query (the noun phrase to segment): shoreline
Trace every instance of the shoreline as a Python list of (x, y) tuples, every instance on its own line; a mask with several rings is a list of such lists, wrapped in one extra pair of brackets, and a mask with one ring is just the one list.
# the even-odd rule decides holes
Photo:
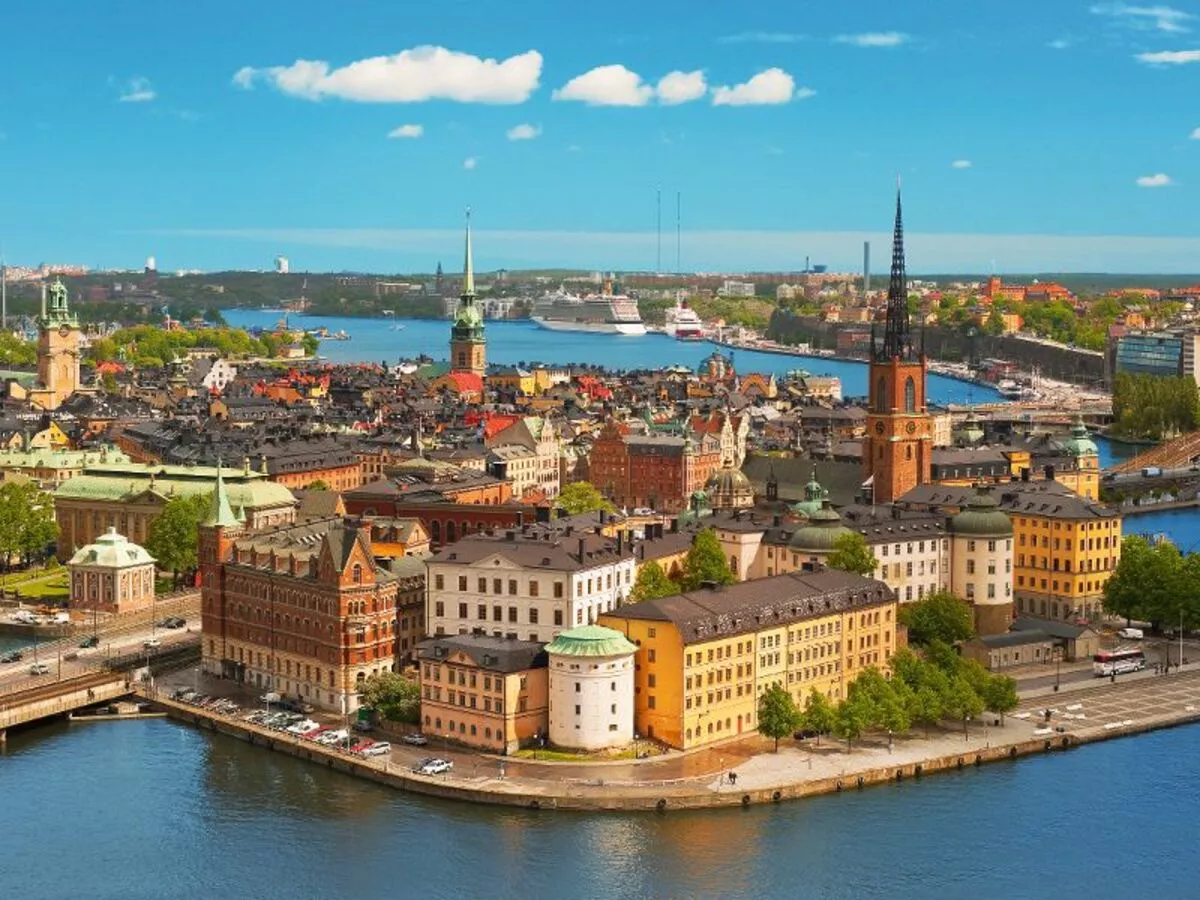
[[(1031, 726), (1032, 710), (1051, 702), (1072, 711), (1097, 698), (1143, 710), (1145, 704), (1136, 695), (1150, 690), (1162, 696), (1186, 693), (1183, 708), (1102, 724), (1075, 725), (1083, 713), (1060, 713), (1071, 731), (1027, 730), (1016, 739), (944, 752), (933, 752), (887, 764), (876, 764), (861, 742), (854, 754), (847, 754), (835, 743), (825, 747), (847, 764), (840, 772), (802, 778), (794, 771), (781, 781), (747, 772), (757, 762), (776, 765), (800, 760), (800, 751), (758, 754), (739, 767), (739, 785), (730, 785), (723, 776), (713, 785), (714, 774), (660, 782), (606, 782), (601, 776), (594, 779), (422, 776), (396, 764), (357, 757), (158, 696), (138, 694), (170, 718), (397, 789), (433, 797), (504, 807), (620, 812), (739, 808), (842, 792), (1073, 749), (1087, 744), (1200, 722), (1200, 669), (1171, 676), (1130, 680), (1116, 686), (1102, 685), (1045, 697), (1028, 697), (1021, 705), (1028, 711), (1010, 717), (1006, 728)], [(813, 748), (809, 748), (807, 772), (811, 772)], [(941, 742), (959, 737), (946, 734), (937, 739)]]

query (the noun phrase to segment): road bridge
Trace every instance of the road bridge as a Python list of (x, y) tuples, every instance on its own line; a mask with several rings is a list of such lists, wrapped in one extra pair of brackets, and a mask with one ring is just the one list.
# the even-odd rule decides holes
[(5, 742), (9, 728), (25, 725), (45, 719), (65, 715), (88, 706), (114, 700), (132, 693), (131, 681), (125, 672), (103, 671), (63, 679), (32, 684), (25, 682), (0, 696), (0, 745)]

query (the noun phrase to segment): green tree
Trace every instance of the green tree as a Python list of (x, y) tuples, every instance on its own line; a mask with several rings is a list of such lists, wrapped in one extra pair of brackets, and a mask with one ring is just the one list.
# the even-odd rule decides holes
[(358, 694), (362, 704), (375, 710), (383, 719), (417, 724), (420, 720), (420, 685), (415, 681), (397, 673), (385, 672), (368, 677), (359, 687)]
[(990, 676), (984, 686), (984, 690), (981, 696), (985, 709), (991, 712), (1000, 714), (1002, 725), (1006, 714), (1011, 712), (1019, 706), (1019, 698), (1015, 680), (1010, 677), (996, 674)]
[(199, 523), (205, 518), (211, 503), (211, 494), (200, 494), (187, 497), (176, 497), (167, 502), (160, 515), (151, 522), (144, 547), (156, 559), (158, 568), (172, 572), (177, 582), (181, 573), (194, 571), (198, 564)]
[(967, 677), (961, 674), (950, 679), (950, 688), (947, 698), (946, 715), (962, 721), (965, 738), (968, 734), (967, 724), (970, 719), (979, 715), (984, 710), (984, 703), (971, 685)]
[(19, 482), (13, 481), (0, 484), (0, 551), (6, 571), (14, 555), (25, 562), (43, 556), (58, 535), (58, 528), (54, 520), (52, 499), (32, 481)]
[(829, 733), (833, 730), (836, 718), (836, 710), (825, 695), (814, 688), (806, 699), (804, 708), (801, 714), (801, 727), (816, 734), (818, 745), (821, 735)]
[(984, 323), (982, 329), (985, 334), (996, 336), (1003, 334), (1004, 330), (1004, 323), (1002, 311), (994, 308)]
[(862, 698), (848, 698), (839, 703), (835, 711), (833, 734), (847, 741), (847, 753), (851, 750), (854, 741), (859, 739), (868, 725), (869, 713)]
[(833, 550), (825, 560), (828, 567), (867, 576), (873, 575), (877, 564), (874, 556), (862, 535), (856, 532), (851, 532), (836, 538)]
[(936, 591), (917, 601), (900, 605), (899, 621), (908, 628), (910, 642), (915, 645), (926, 645), (935, 640), (939, 640), (951, 645), (974, 636), (973, 614), (969, 605), (948, 591)]
[(308, 334), (304, 334), (300, 341), (306, 355), (311, 357), (316, 355), (319, 347), (319, 340), (316, 336)]
[(1104, 587), (1104, 609), (1112, 614), (1123, 616), (1128, 620), (1135, 619), (1157, 620), (1171, 609), (1174, 593), (1180, 589), (1183, 559), (1174, 545), (1165, 540), (1152, 544), (1144, 536), (1128, 535), (1122, 540), (1120, 561)]
[(1, 332), (0, 337), (0, 365), (11, 366), (26, 366), (33, 365), (36, 361), (36, 346), (33, 342), (25, 340), (9, 332)]
[(683, 563), (682, 585), (685, 590), (694, 590), (700, 587), (706, 582), (713, 582), (720, 585), (730, 584), (736, 581), (714, 529), (705, 528), (696, 535)]
[(313, 491), (326, 491), (330, 490), (328, 484), (322, 479), (317, 479), (307, 485), (306, 490)]
[(565, 511), (567, 515), (576, 515), (596, 511), (611, 511), (615, 508), (600, 492), (594, 485), (586, 481), (576, 481), (564, 486), (555, 500), (558, 507)]
[(778, 751), (779, 740), (790, 735), (799, 727), (801, 716), (791, 695), (782, 687), (775, 684), (762, 693), (759, 699), (758, 714), (758, 733), (774, 740), (774, 751)]
[(680, 592), (680, 586), (670, 579), (657, 561), (651, 560), (640, 567), (631, 594), (631, 599), (638, 601), (648, 600), (671, 596)]

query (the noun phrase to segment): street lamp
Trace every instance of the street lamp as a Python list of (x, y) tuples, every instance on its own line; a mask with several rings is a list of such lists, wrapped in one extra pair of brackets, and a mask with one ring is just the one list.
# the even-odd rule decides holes
[(1062, 646), (1054, 646), (1054, 655), (1056, 668), (1054, 688), (1054, 692), (1058, 692), (1060, 688), (1060, 676), (1062, 652)]

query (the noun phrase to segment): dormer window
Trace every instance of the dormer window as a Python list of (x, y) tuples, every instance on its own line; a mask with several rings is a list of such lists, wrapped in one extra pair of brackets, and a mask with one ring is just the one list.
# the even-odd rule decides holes
[(356, 563), (352, 569), (352, 580), (354, 584), (362, 584), (362, 566)]

